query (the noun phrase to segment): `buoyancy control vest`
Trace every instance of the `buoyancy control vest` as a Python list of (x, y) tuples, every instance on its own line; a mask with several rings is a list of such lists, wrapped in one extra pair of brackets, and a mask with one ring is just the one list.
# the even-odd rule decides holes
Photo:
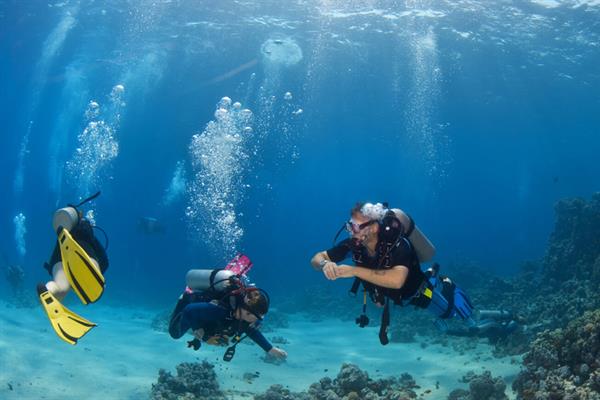
[[(366, 265), (363, 254), (364, 250), (363, 246), (357, 245), (352, 247), (352, 256), (353, 262), (357, 265), (363, 266), (374, 269), (384, 269), (392, 267), (390, 259), (394, 248), (398, 246), (403, 242), (407, 245), (413, 254), (410, 267), (413, 269), (420, 269), (420, 263), (431, 259), (435, 253), (435, 247), (427, 238), (416, 226), (413, 220), (410, 216), (399, 209), (389, 209), (379, 222), (379, 235), (376, 253), (376, 261), (370, 265)], [(356, 278), (351, 290), (355, 295), (361, 282), (363, 283), (363, 287), (368, 291), (373, 301), (383, 304), (381, 291), (374, 285)], [(401, 298), (393, 298), (396, 303), (400, 302)], [(412, 240), (414, 240), (419, 244), (419, 248), (416, 247)]]
[[(411, 266), (415, 269), (420, 269), (420, 262), (425, 262), (431, 260), (435, 253), (435, 248), (429, 240), (418, 228), (411, 217), (400, 209), (395, 208), (387, 211), (379, 222), (379, 233), (376, 265), (371, 265), (370, 268), (383, 269), (392, 267), (390, 260), (393, 249), (403, 241), (407, 244), (414, 255)], [(374, 284), (355, 278), (350, 292), (355, 295), (362, 283), (364, 292), (362, 314), (356, 319), (356, 323), (361, 327), (368, 325), (368, 318), (366, 314), (366, 294), (368, 293), (372, 301), (384, 305), (380, 327), (379, 336), (381, 344), (386, 345), (389, 341), (387, 334), (390, 321), (389, 300), (391, 299), (397, 304), (402, 304), (402, 290), (380, 288)], [(352, 259), (355, 264), (364, 265), (362, 246), (354, 246)]]

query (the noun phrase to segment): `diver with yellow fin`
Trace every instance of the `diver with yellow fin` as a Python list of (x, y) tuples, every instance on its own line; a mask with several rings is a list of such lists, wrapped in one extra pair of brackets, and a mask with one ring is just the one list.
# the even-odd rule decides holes
[(40, 300), (57, 335), (66, 342), (73, 345), (91, 329), (97, 325), (74, 313), (60, 303), (71, 287), (83, 303), (87, 305), (96, 301), (100, 298), (104, 290), (105, 280), (103, 275), (109, 265), (106, 251), (108, 240), (104, 247), (94, 235), (93, 227), (101, 230), (84, 217), (78, 207), (98, 197), (99, 192), (76, 205), (69, 205), (56, 211), (53, 218), (53, 228), (57, 235), (58, 239), (49, 262), (45, 263), (44, 267), (53, 278), (45, 284), (39, 282), (37, 289)]

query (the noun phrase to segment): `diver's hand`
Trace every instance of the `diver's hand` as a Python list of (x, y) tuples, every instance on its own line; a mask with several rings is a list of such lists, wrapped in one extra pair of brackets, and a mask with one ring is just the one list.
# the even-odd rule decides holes
[(204, 336), (204, 330), (203, 328), (199, 328), (199, 329), (193, 331), (193, 333), (194, 337), (198, 339), (198, 340), (202, 340)]
[(336, 278), (335, 268), (338, 267), (336, 263), (331, 261), (327, 261), (324, 265), (322, 269), (323, 273), (327, 279), (331, 280), (335, 280)]
[(278, 359), (280, 359), (282, 360), (287, 358), (287, 353), (283, 350), (279, 348), (275, 347), (268, 351), (268, 353), (269, 355)]

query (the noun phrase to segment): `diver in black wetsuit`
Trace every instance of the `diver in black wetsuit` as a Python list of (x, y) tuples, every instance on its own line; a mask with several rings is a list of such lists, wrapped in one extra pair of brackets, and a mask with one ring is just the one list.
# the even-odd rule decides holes
[[(387, 204), (357, 203), (351, 211), (351, 219), (344, 225), (351, 237), (336, 244), (330, 249), (316, 253), (311, 260), (312, 267), (323, 273), (327, 279), (355, 278), (351, 292), (356, 294), (358, 287), (362, 284), (364, 291), (363, 312), (355, 321), (362, 328), (370, 322), (365, 314), (367, 293), (373, 302), (384, 307), (379, 335), (382, 344), (388, 344), (387, 331), (390, 321), (389, 304), (390, 300), (397, 305), (412, 305), (429, 310), (437, 317), (436, 325), (443, 330), (448, 329), (445, 320), (457, 316), (470, 325), (476, 324), (472, 318), (473, 308), (466, 294), (447, 277), (438, 276), (438, 266), (424, 273), (420, 267), (420, 262), (430, 260), (435, 252), (435, 248), (416, 226), (411, 218), (401, 210), (388, 208)], [(355, 266), (338, 263), (351, 256)]]

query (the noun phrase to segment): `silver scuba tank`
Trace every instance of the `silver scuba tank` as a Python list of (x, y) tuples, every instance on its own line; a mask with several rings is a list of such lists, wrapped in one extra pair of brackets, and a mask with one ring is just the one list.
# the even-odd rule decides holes
[(203, 269), (192, 269), (187, 272), (186, 277), (186, 285), (191, 289), (201, 291), (209, 289), (213, 289), (217, 291), (221, 291), (227, 288), (229, 284), (229, 278), (235, 275), (234, 272), (227, 270)]
[(76, 209), (72, 207), (66, 207), (56, 210), (53, 217), (53, 228), (55, 233), (61, 225), (64, 228), (68, 231), (70, 231), (76, 226), (79, 221), (79, 215)]
[[(434, 258), (435, 252), (435, 247), (415, 224), (414, 228), (408, 237), (411, 243), (414, 248), (420, 262), (427, 262)], [(411, 226), (411, 217), (410, 217), (400, 209), (394, 207), (392, 210), (396, 216), (405, 227)]]

